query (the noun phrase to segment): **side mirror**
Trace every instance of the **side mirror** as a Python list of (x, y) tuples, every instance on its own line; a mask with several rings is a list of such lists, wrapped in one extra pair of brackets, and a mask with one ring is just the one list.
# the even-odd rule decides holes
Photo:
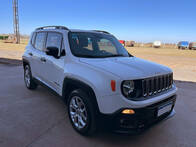
[(128, 52), (129, 57), (133, 57), (133, 55), (132, 55), (129, 53)]
[(46, 54), (54, 57), (56, 58), (60, 57), (58, 56), (59, 52), (59, 49), (56, 47), (47, 47), (46, 50)]

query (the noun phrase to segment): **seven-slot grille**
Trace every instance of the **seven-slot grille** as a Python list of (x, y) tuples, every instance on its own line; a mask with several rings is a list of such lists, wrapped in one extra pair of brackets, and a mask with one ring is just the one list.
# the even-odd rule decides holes
[(172, 87), (173, 81), (173, 74), (165, 74), (167, 75), (163, 75), (155, 77), (144, 79), (142, 81), (142, 95), (145, 97), (153, 95), (157, 95), (156, 94), (169, 89)]

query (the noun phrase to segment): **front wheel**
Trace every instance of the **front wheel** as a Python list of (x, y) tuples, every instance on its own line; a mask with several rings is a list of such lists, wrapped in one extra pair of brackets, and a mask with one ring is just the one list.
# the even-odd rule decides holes
[(25, 65), (24, 70), (24, 78), (25, 84), (28, 89), (36, 89), (37, 87), (37, 85), (33, 80), (30, 67), (29, 65)]
[(72, 91), (69, 97), (68, 104), (68, 112), (69, 118), (74, 129), (79, 133), (83, 135), (91, 135), (95, 132), (96, 128), (96, 120), (95, 107), (93, 107), (93, 104), (91, 99), (83, 90), (79, 89)]

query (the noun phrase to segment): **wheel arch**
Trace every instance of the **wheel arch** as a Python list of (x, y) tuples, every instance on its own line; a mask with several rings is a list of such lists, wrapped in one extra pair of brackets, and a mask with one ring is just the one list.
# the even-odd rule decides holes
[(29, 65), (30, 67), (30, 65), (29, 61), (23, 58), (22, 61), (23, 59), (23, 67), (24, 69), (26, 65)]
[(75, 89), (81, 89), (85, 91), (92, 99), (93, 104), (96, 108), (97, 111), (100, 112), (99, 109), (95, 93), (92, 87), (90, 86), (86, 83), (77, 79), (73, 79), (73, 78), (66, 77), (66, 79), (65, 77), (63, 83), (62, 96), (63, 100), (67, 103), (68, 97), (71, 91), (73, 91)]

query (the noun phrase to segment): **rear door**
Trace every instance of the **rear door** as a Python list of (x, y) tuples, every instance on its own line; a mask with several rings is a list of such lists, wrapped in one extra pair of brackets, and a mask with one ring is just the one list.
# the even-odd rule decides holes
[(48, 33), (44, 32), (40, 32), (36, 33), (36, 34), (34, 46), (33, 59), (34, 57), (34, 68), (33, 66), (34, 70), (33, 68), (34, 72), (34, 77), (41, 81), (43, 81), (43, 79), (42, 75), (43, 69), (41, 68), (45, 62), (46, 61), (42, 60), (42, 56), (45, 54), (44, 49), (45, 49), (46, 35)]
[(33, 33), (31, 37), (31, 43), (30, 41), (31, 45), (26, 48), (28, 49), (27, 52), (28, 50), (29, 59), (31, 70), (33, 77), (35, 77), (35, 72), (34, 72), (36, 67), (35, 66), (35, 60), (34, 62), (35, 59), (34, 54), (35, 50), (34, 45), (35, 41), (36, 33)]

